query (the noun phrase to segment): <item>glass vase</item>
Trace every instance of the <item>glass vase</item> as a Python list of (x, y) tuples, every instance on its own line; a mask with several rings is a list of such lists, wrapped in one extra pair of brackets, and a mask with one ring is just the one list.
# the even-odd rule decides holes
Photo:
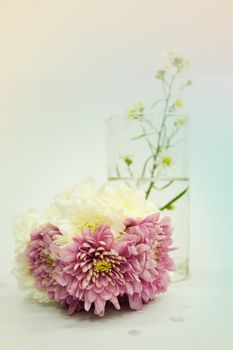
[(171, 273), (172, 282), (182, 280), (188, 277), (189, 269), (189, 187), (188, 164), (188, 143), (187, 122), (183, 117), (166, 120), (165, 128), (161, 133), (161, 126), (163, 121), (152, 112), (147, 113), (143, 112), (141, 116), (138, 114), (133, 118), (126, 115), (111, 117), (106, 121), (107, 143), (107, 167), (108, 181), (112, 184), (121, 182), (125, 182), (130, 186), (135, 186), (144, 191), (147, 199), (155, 202), (158, 208), (162, 211), (162, 215), (170, 215), (174, 229), (173, 239), (174, 245), (177, 249), (171, 253), (176, 265), (176, 271)]

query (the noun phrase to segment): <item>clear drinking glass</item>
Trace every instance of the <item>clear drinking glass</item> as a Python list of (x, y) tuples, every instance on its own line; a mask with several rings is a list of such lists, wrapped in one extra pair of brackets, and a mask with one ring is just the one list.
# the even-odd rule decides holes
[[(171, 277), (173, 281), (177, 281), (182, 280), (188, 277), (189, 267), (189, 195), (188, 156), (188, 143), (187, 124), (185, 120), (180, 118), (176, 119), (166, 120), (166, 129), (162, 133), (158, 133), (162, 122), (153, 112), (143, 114), (143, 118), (130, 118), (126, 115), (111, 117), (106, 121), (107, 143), (107, 163), (108, 181), (112, 184), (120, 182), (124, 182), (131, 186), (135, 186), (143, 190), (148, 199), (154, 201), (161, 210), (163, 215), (170, 215), (174, 229), (173, 241), (174, 239), (174, 245), (177, 249), (171, 253), (176, 265), (176, 271), (171, 273)], [(168, 148), (166, 146), (166, 138), (171, 140)]]

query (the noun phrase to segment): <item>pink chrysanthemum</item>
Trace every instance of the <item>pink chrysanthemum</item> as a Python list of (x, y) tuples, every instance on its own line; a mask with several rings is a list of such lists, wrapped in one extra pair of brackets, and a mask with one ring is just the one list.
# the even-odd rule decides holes
[(154, 298), (156, 294), (165, 291), (170, 281), (167, 271), (171, 271), (175, 269), (173, 261), (168, 254), (174, 248), (171, 248), (172, 241), (171, 237), (172, 231), (170, 224), (170, 219), (167, 217), (159, 221), (159, 213), (149, 216), (142, 220), (127, 219), (125, 222), (126, 227), (125, 232), (121, 239), (119, 253), (124, 255), (127, 259), (128, 263), (134, 266), (138, 266), (138, 274), (142, 287), (140, 292), (133, 293), (129, 294), (129, 302), (132, 309), (141, 309), (143, 301), (145, 303)]
[(53, 244), (53, 236), (60, 234), (59, 230), (54, 226), (49, 224), (44, 227), (36, 231), (31, 234), (31, 240), (28, 247), (26, 252), (28, 259), (30, 269), (32, 274), (35, 278), (37, 288), (42, 291), (46, 291), (51, 284), (51, 280), (53, 273), (55, 264), (56, 256), (56, 248)]
[(56, 277), (62, 269), (63, 267), (58, 257), (59, 255), (59, 248), (53, 244), (54, 236), (61, 234), (58, 228), (49, 224), (44, 227), (36, 231), (31, 234), (31, 240), (28, 247), (26, 252), (28, 259), (30, 270), (35, 279), (35, 283), (38, 290), (47, 292), (50, 299), (68, 307), (68, 312), (72, 314), (74, 310), (78, 310), (81, 308), (80, 301), (70, 296), (69, 295), (66, 290), (61, 284), (57, 282)]
[(102, 225), (93, 232), (88, 229), (82, 230), (82, 237), (75, 237), (72, 243), (61, 250), (61, 258), (62, 262), (65, 266), (63, 270), (63, 277), (67, 284), (67, 290), (70, 295), (82, 301), (83, 301), (85, 310), (88, 311), (93, 303), (95, 307), (94, 313), (100, 316), (104, 316), (105, 306), (107, 301), (111, 302), (118, 310), (120, 307), (118, 297), (124, 295), (129, 290), (136, 291), (141, 289), (141, 285), (137, 275), (127, 261), (126, 257), (118, 253), (118, 244), (115, 240), (113, 235), (109, 227), (105, 225)]

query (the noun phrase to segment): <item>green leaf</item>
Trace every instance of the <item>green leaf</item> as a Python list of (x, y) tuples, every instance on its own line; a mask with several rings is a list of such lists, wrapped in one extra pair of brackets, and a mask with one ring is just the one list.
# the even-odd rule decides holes
[(161, 207), (160, 208), (161, 211), (166, 210), (164, 209), (170, 210), (174, 208), (174, 206), (172, 206), (174, 202), (175, 202), (183, 196), (184, 196), (184, 194), (188, 191), (189, 187), (188, 187), (180, 193), (171, 200), (165, 205)]
[(131, 138), (131, 140), (136, 140), (142, 138), (146, 136), (146, 134), (142, 134)]

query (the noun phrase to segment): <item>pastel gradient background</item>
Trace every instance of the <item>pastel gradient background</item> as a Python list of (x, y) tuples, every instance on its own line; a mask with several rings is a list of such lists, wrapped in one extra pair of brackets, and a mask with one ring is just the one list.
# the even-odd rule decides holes
[(222, 270), (233, 268), (232, 184), (233, 180), (233, 39), (233, 2), (226, 0), (219, 1), (143, 0), (40, 0), (0, 0), (0, 11), (0, 184), (0, 275), (9, 275), (13, 259), (13, 240), (11, 234), (11, 224), (14, 215), (32, 207), (45, 208), (54, 194), (88, 176), (93, 176), (99, 184), (106, 180), (105, 130), (104, 119), (138, 100), (152, 100), (154, 95), (154, 71), (161, 54), (171, 49), (178, 51), (191, 59), (193, 63), (193, 76), (195, 84), (190, 93), (187, 101), (191, 123), (190, 157), (191, 171), (191, 266), (193, 270)]

